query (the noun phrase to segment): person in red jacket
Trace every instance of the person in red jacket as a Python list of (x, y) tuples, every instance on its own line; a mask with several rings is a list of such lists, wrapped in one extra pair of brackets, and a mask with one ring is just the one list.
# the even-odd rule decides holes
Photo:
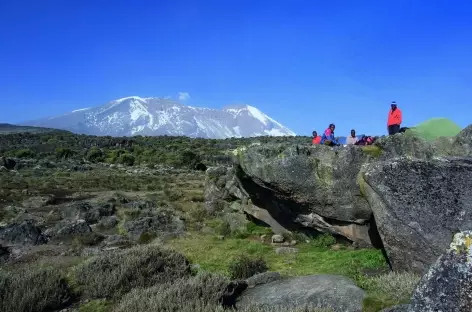
[(320, 144), (321, 138), (321, 136), (318, 136), (316, 131), (313, 131), (312, 134), (313, 135), (312, 140), (312, 144), (315, 145)]
[(401, 110), (397, 107), (397, 105), (395, 101), (394, 100), (391, 104), (391, 108), (388, 115), (388, 119), (387, 123), (388, 131), (389, 135), (393, 135), (400, 132), (400, 126), (402, 122), (402, 114)]

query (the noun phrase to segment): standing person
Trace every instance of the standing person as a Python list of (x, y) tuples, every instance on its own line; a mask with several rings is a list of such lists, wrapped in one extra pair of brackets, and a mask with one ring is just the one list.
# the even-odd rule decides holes
[(322, 135), (320, 144), (322, 144), (330, 146), (336, 146), (340, 145), (336, 140), (334, 134), (335, 126), (334, 124), (330, 124), (329, 126)]
[(391, 108), (388, 115), (388, 123), (387, 121), (388, 131), (389, 135), (393, 135), (400, 132), (400, 126), (402, 122), (402, 114), (401, 110), (397, 107), (397, 105), (395, 101), (394, 100), (391, 104)]
[(315, 145), (320, 144), (321, 138), (321, 136), (318, 136), (316, 131), (313, 131), (312, 134), (313, 138), (312, 136), (312, 144)]
[(356, 137), (356, 133), (354, 129), (352, 129), (351, 132), (350, 137), (349, 135), (346, 139), (346, 144), (349, 145), (353, 145), (357, 143), (358, 142), (358, 138)]

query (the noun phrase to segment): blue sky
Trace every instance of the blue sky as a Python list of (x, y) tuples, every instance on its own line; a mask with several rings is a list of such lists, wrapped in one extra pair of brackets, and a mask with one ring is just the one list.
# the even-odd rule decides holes
[(76, 109), (104, 104), (111, 100), (131, 95), (148, 96), (177, 96), (179, 92), (187, 92), (190, 96), (184, 103), (194, 106), (220, 108), (228, 104), (241, 103), (253, 105), (299, 134), (310, 134), (313, 129), (321, 131), (331, 122), (337, 123), (337, 135), (348, 134), (352, 127), (360, 133), (381, 134), (386, 132), (386, 118), (390, 101), (395, 100), (403, 111), (405, 126), (412, 125), (432, 117), (449, 117), (463, 127), (472, 122), (472, 106), (469, 102), (472, 91), (472, 3), (465, 1), (402, 1), (328, 1), (202, 0), (118, 1), (0, 0), (0, 90), (2, 98), (0, 113), (0, 121), (13, 123), (63, 113)]

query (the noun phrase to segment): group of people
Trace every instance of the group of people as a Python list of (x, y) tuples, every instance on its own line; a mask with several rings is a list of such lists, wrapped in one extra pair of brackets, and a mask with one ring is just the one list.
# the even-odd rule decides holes
[[(388, 134), (393, 135), (401, 132), (402, 114), (401, 110), (397, 106), (396, 102), (394, 100), (391, 104), (391, 108), (388, 113), (387, 124)], [(321, 144), (331, 146), (339, 146), (340, 144), (336, 139), (334, 134), (335, 128), (335, 124), (330, 124), (328, 128), (323, 132), (322, 136), (319, 136), (317, 132), (313, 130), (312, 137), (312, 144)], [(360, 139), (358, 139), (356, 135), (356, 131), (352, 128), (350, 135), (346, 139), (346, 145), (370, 145), (375, 141), (376, 137), (365, 136)]]

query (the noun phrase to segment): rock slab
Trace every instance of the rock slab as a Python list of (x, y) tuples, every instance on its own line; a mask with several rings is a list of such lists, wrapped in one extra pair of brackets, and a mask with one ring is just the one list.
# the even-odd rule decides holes
[(309, 306), (323, 308), (330, 308), (335, 312), (362, 312), (362, 303), (365, 295), (363, 290), (356, 286), (354, 282), (342, 276), (332, 275), (312, 275), (310, 276), (298, 277), (279, 280), (247, 289), (238, 299), (236, 306), (239, 308), (255, 305), (268, 307), (274, 307), (290, 309), (291, 308)]
[(372, 208), (378, 229), (393, 269), (415, 271), (422, 274), (426, 272), (433, 263), (448, 247), (451, 238), (456, 232), (472, 228), (472, 158), (440, 158), (432, 160), (422, 160), (403, 157), (383, 162), (371, 163), (364, 175), (365, 183), (361, 183), (361, 187)]

